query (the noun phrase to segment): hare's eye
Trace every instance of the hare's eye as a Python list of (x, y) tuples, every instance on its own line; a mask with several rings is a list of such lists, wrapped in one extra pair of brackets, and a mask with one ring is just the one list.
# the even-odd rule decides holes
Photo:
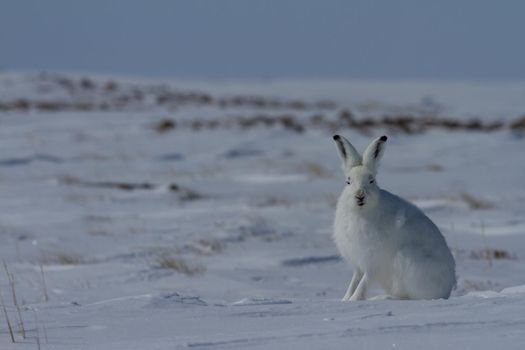
[(369, 183), (372, 184), (375, 182), (374, 178), (373, 180), (372, 178)]
[(351, 181), (349, 177), (346, 182), (347, 185), (350, 185), (351, 183)]

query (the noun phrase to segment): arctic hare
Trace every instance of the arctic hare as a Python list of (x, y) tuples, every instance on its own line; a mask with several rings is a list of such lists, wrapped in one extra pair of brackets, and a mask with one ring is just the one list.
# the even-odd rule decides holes
[(379, 188), (376, 178), (379, 162), (384, 152), (387, 136), (382, 136), (374, 140), (367, 148), (361, 157), (348, 140), (339, 135), (333, 136), (343, 162), (343, 170), (347, 184), (338, 200), (334, 226), (334, 239), (337, 247), (343, 257), (351, 262), (354, 267), (354, 273), (343, 301), (365, 300), (368, 283), (377, 282), (388, 294), (383, 298), (404, 299), (429, 299), (448, 298), (456, 282), (455, 271), (455, 262), (443, 236), (434, 223), (416, 206), (389, 192)]

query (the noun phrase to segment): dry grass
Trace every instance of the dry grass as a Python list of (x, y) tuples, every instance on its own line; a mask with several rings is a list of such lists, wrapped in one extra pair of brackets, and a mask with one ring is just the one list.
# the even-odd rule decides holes
[(510, 125), (509, 126), (511, 130), (516, 131), (521, 131), (521, 132), (525, 131), (525, 115), (521, 117), (512, 121)]
[(467, 204), (470, 209), (478, 210), (483, 209), (489, 209), (494, 207), (494, 205), (490, 202), (474, 196), (474, 195), (465, 192), (460, 195), (461, 200)]
[(5, 318), (12, 343), (15, 343), (15, 339), (12, 326), (8, 315), (6, 307), (4, 301), (3, 296), (0, 290), (0, 305), (2, 308)]
[(170, 131), (176, 128), (176, 123), (174, 120), (165, 118), (161, 120), (155, 124), (154, 125), (153, 127), (157, 132), (162, 133), (166, 133), (164, 132)]
[(63, 253), (56, 255), (56, 260), (59, 264), (64, 265), (79, 265), (84, 263), (84, 262), (81, 257), (64, 253)]
[(62, 182), (69, 185), (78, 185), (86, 187), (106, 188), (111, 189), (117, 189), (126, 191), (141, 190), (152, 190), (156, 188), (156, 186), (150, 183), (146, 182), (128, 182), (106, 181), (93, 181), (83, 180), (79, 178), (72, 176), (66, 175), (61, 178)]
[(425, 169), (426, 170), (432, 172), (440, 172), (444, 170), (443, 166), (442, 166), (438, 164), (429, 164), (424, 167)]
[(515, 260), (517, 259), (516, 255), (502, 249), (485, 248), (477, 251), (472, 251), (470, 254), (470, 258), (475, 259), (479, 259), (491, 261), (494, 260)]
[[(202, 194), (194, 190), (190, 189), (184, 189), (182, 190), (178, 190), (175, 192), (180, 192), (180, 194), (179, 199), (183, 201), (191, 201), (201, 199), (203, 198)], [(170, 190), (172, 186), (173, 185), (170, 185)]]
[[(142, 191), (154, 190), (163, 186), (147, 182), (133, 182), (111, 181), (92, 181), (78, 178), (74, 176), (66, 175), (61, 178), (61, 181), (65, 184), (85, 187), (90, 188), (113, 189), (125, 191), (129, 191), (144, 190)], [(175, 183), (171, 183), (167, 185), (167, 189), (171, 192), (177, 193), (181, 201), (189, 201), (201, 199), (205, 196), (193, 189), (182, 187)]]
[(266, 207), (283, 206), (287, 207), (291, 205), (291, 202), (289, 198), (280, 196), (269, 196), (265, 198), (258, 198), (252, 205), (256, 207)]
[(310, 177), (319, 178), (331, 178), (332, 176), (323, 166), (317, 163), (313, 162), (305, 162), (302, 166), (300, 170), (307, 173)]
[(491, 281), (490, 280), (484, 281), (466, 279), (464, 280), (463, 281), (463, 289), (466, 291), (479, 291), (492, 290), (496, 290), (500, 289), (499, 285), (498, 284)]
[(189, 265), (183, 258), (168, 254), (164, 254), (157, 258), (155, 267), (165, 269), (171, 269), (176, 271), (187, 276), (193, 276), (201, 274), (205, 272), (205, 269), (202, 267)]
[(108, 230), (106, 230), (101, 228), (98, 228), (94, 229), (89, 229), (86, 233), (92, 236), (107, 236), (111, 235), (111, 232)]
[(78, 255), (72, 253), (60, 252), (53, 252), (45, 254), (40, 260), (40, 263), (44, 265), (54, 264), (57, 265), (80, 265), (88, 263), (84, 258)]
[(365, 134), (371, 133), (372, 129), (386, 129), (392, 132), (411, 134), (420, 134), (435, 129), (452, 131), (492, 132), (504, 129), (516, 131), (523, 131), (523, 121), (518, 120), (505, 124), (501, 122), (487, 122), (475, 118), (467, 120), (461, 118), (430, 116), (423, 114), (396, 114), (380, 116), (368, 116), (357, 119), (349, 110), (341, 110), (335, 118), (330, 118), (318, 112), (307, 117), (289, 113), (275, 114), (260, 113), (253, 115), (240, 115), (209, 119), (195, 118), (191, 120), (186, 120), (180, 123), (181, 128), (195, 131), (219, 129), (238, 127), (245, 129), (260, 127), (272, 128), (278, 126), (290, 131), (301, 133), (309, 129), (323, 129), (333, 131), (344, 129), (355, 129)]
[(13, 303), (17, 312), (17, 316), (18, 318), (17, 322), (18, 326), (21, 336), (25, 339), (26, 337), (26, 333), (23, 319), (20, 305), (18, 301), (15, 285), (15, 279), (14, 275), (10, 272), (7, 265), (5, 261), (3, 261), (3, 265), (6, 275), (8, 279), (11, 290), (12, 298)]
[(218, 240), (214, 239), (202, 239), (184, 246), (184, 250), (186, 250), (199, 255), (208, 255), (217, 254), (223, 251), (225, 247), (224, 243)]
[[(68, 96), (59, 100), (17, 98), (0, 102), (0, 111), (9, 111), (28, 112), (99, 111), (156, 110), (160, 107), (170, 111), (183, 107), (196, 106), (205, 106), (223, 109), (248, 109), (260, 111), (254, 116), (239, 116), (230, 118), (200, 119), (189, 120), (185, 123), (177, 123), (169, 118), (164, 118), (151, 127), (161, 133), (181, 127), (197, 131), (204, 129), (228, 128), (234, 125), (244, 128), (260, 126), (271, 127), (278, 125), (293, 132), (301, 133), (309, 128), (314, 129), (323, 128), (329, 130), (352, 128), (368, 134), (373, 128), (387, 129), (392, 131), (412, 134), (425, 132), (432, 129), (440, 129), (454, 131), (460, 130), (482, 132), (492, 132), (504, 129), (521, 133), (525, 132), (525, 115), (508, 122), (498, 121), (488, 122), (476, 117), (470, 119), (442, 115), (444, 108), (430, 99), (430, 104), (398, 106), (389, 106), (377, 101), (364, 101), (355, 107), (363, 117), (357, 118), (351, 110), (339, 107), (335, 102), (326, 100), (314, 101), (281, 99), (258, 95), (237, 95), (225, 97), (217, 96), (201, 91), (183, 90), (166, 85), (132, 84), (88, 78), (75, 78), (65, 75), (45, 73), (39, 76), (36, 84), (45, 85), (47, 90), (64, 90)], [(100, 97), (91, 101), (85, 101), (82, 97), (86, 93)], [(279, 115), (260, 112), (264, 111), (281, 111)], [(313, 112), (309, 118), (303, 118), (305, 111)], [(323, 115), (322, 111), (332, 117), (335, 113), (335, 118)]]
[(43, 265), (41, 263), (40, 265), (40, 269), (42, 282), (43, 294), (43, 298), (44, 302), (48, 302), (49, 298), (49, 295), (47, 289), (47, 285), (45, 277)]
[[(68, 96), (59, 100), (41, 99), (32, 100), (19, 98), (6, 101), (0, 101), (0, 111), (18, 111), (23, 112), (34, 110), (43, 112), (56, 111), (117, 110), (134, 109), (149, 110), (160, 107), (170, 110), (184, 106), (214, 106), (221, 109), (230, 108), (248, 108), (260, 110), (265, 109), (277, 109), (302, 111), (309, 110), (333, 110), (338, 107), (334, 102), (325, 100), (316, 101), (288, 100), (252, 95), (238, 95), (226, 97), (216, 97), (205, 92), (171, 87), (169, 85), (129, 84), (120, 82), (95, 80), (87, 77), (81, 78), (75, 78), (64, 75), (44, 73), (38, 77), (37, 84), (45, 84), (45, 91), (58, 90), (64, 90)], [(87, 102), (80, 98), (87, 93), (97, 97), (98, 102)]]
[(90, 222), (105, 223), (111, 223), (113, 220), (113, 218), (109, 216), (103, 215), (86, 215), (83, 219), (86, 221)]

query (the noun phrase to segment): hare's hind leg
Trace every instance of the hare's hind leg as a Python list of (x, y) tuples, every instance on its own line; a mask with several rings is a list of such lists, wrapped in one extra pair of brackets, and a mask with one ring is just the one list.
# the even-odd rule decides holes
[(355, 291), (357, 287), (363, 276), (363, 273), (357, 268), (356, 267), (352, 278), (348, 288), (342, 300), (342, 301), (346, 301), (350, 300), (351, 297)]

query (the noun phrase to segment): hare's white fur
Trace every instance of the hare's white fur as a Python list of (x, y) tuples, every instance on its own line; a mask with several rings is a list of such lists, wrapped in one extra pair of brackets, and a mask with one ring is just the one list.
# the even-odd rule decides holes
[(334, 240), (342, 256), (354, 265), (354, 274), (343, 300), (365, 300), (368, 283), (376, 282), (387, 292), (386, 298), (407, 299), (429, 299), (448, 298), (456, 283), (455, 262), (443, 236), (437, 227), (420, 209), (401, 198), (378, 187), (375, 177), (380, 160), (384, 151), (387, 137), (383, 136), (373, 141), (361, 157), (350, 143), (343, 137), (335, 134), (334, 139), (337, 144), (343, 163), (343, 168), (347, 183), (337, 203), (334, 227)]

